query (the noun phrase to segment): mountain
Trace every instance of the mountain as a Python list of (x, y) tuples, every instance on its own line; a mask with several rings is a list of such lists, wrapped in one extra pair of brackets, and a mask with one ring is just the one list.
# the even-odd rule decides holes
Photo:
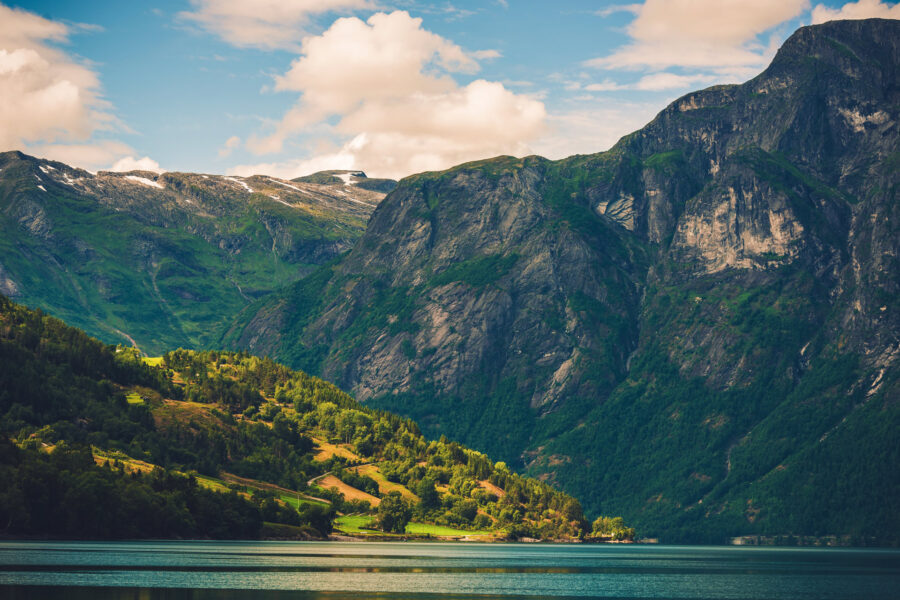
[(365, 173), (361, 171), (339, 170), (327, 170), (290, 180), (297, 183), (315, 183), (327, 185), (338, 185), (351, 186), (377, 192), (388, 193), (397, 187), (397, 181), (390, 179), (368, 178)]
[[(414, 422), (360, 405), (331, 384), (264, 359), (243, 354), (178, 350), (156, 359), (144, 359), (133, 349), (105, 345), (56, 319), (15, 304), (0, 295), (0, 502), (0, 525), (2, 534), (89, 538), (194, 538), (323, 537), (336, 528), (364, 535), (392, 533), (497, 539), (524, 537), (570, 540), (588, 533), (579, 502), (544, 483), (510, 473), (507, 467), (454, 442), (425, 440)], [(633, 536), (619, 519), (600, 520), (594, 530), (601, 536)], [(384, 532), (370, 529), (376, 521)]]
[(248, 303), (299, 278), (349, 249), (362, 233), (368, 217), (384, 194), (354, 185), (327, 185), (285, 181), (261, 176), (245, 178), (183, 173), (91, 173), (56, 162), (37, 159), (17, 152), (0, 153), (0, 293), (63, 318), (110, 342), (130, 342), (152, 355), (176, 347), (203, 347), (218, 339), (221, 327)]
[(841, 535), (861, 541), (900, 539), (900, 385), (897, 378), (900, 353), (900, 235), (898, 219), (900, 21), (870, 20), (829, 23), (800, 29), (787, 40), (765, 72), (741, 85), (718, 86), (686, 95), (606, 152), (560, 160), (501, 157), (404, 179), (374, 211), (365, 234), (348, 255), (245, 310), (224, 338), (229, 345), (267, 354), (326, 377), (367, 404), (414, 417), (429, 436), (446, 435), (498, 457), (579, 497), (589, 513), (623, 513), (644, 534), (670, 541), (721, 541), (737, 535)]

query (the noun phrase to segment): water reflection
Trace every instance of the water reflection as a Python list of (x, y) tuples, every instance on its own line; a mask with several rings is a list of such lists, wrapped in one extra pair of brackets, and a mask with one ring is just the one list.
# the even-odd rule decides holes
[(68, 543), (0, 542), (0, 598), (188, 599), (211, 600), (238, 598), (316, 599), (407, 598), (548, 598), (590, 597), (621, 598), (763, 599), (896, 598), (900, 585), (900, 552), (879, 550), (789, 549), (697, 547), (554, 545), (484, 545), (428, 543), (300, 543), (194, 542)]

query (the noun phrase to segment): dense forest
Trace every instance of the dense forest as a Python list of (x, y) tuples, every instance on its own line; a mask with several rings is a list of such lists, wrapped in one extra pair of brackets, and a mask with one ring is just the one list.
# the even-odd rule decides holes
[(514, 474), (503, 464), (448, 440), (425, 440), (414, 421), (362, 406), (328, 382), (245, 353), (174, 351), (159, 359), (145, 359), (132, 349), (106, 345), (58, 320), (0, 298), (0, 427), (3, 433), (0, 449), (0, 530), (9, 535), (57, 535), (86, 538), (205, 537), (211, 538), (324, 537), (348, 514), (363, 521), (366, 533), (408, 535), (408, 524), (483, 534), (493, 539), (532, 538), (634, 537), (634, 530), (616, 533), (590, 527), (578, 501), (539, 481)]

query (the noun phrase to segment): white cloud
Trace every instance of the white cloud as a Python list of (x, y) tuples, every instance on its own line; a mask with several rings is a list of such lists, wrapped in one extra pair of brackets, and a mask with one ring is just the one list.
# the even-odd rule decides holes
[(190, 0), (194, 10), (178, 13), (181, 19), (192, 22), (217, 35), (230, 44), (240, 47), (255, 47), (269, 50), (278, 49), (298, 50), (300, 46), (299, 41), (305, 36), (310, 17), (328, 12), (372, 8), (370, 0), (252, 0)]
[(240, 146), (241, 140), (238, 136), (232, 136), (227, 139), (222, 148), (220, 148), (218, 152), (218, 156), (222, 158), (229, 156), (232, 152)]
[(493, 49), (487, 49), (470, 52), (473, 59), (480, 60), (487, 60), (494, 59), (502, 57), (502, 53), (497, 50)]
[(146, 156), (137, 160), (134, 156), (126, 156), (115, 162), (108, 170), (116, 172), (125, 172), (138, 170), (143, 171), (149, 171), (157, 173), (163, 173), (166, 171), (160, 168), (159, 163)]
[[(339, 151), (331, 153), (332, 168), (361, 168), (377, 176), (400, 177), (423, 170), (443, 169), (460, 162), (502, 154), (528, 153), (527, 142), (542, 133), (545, 116), (544, 104), (530, 96), (514, 94), (499, 83), (478, 79), (461, 87), (450, 74), (477, 72), (477, 61), (455, 44), (422, 28), (421, 20), (399, 10), (391, 14), (377, 13), (365, 22), (356, 18), (341, 18), (322, 34), (303, 41), (302, 55), (293, 62), (289, 71), (276, 79), (276, 90), (301, 92), (301, 98), (267, 137), (251, 137), (247, 142), (248, 149), (261, 154), (281, 151), (285, 142), (330, 118), (338, 119), (333, 131), (348, 140)], [(264, 169), (272, 163), (240, 167)], [(281, 169), (300, 162), (279, 163)]]
[(96, 130), (110, 128), (115, 122), (108, 105), (101, 97), (98, 77), (93, 71), (51, 44), (66, 41), (71, 29), (63, 24), (45, 19), (32, 13), (0, 5), (0, 148), (22, 148), (34, 143), (47, 143), (85, 140)]
[(674, 66), (702, 68), (762, 67), (775, 51), (774, 44), (762, 44), (757, 40), (759, 35), (786, 21), (802, 14), (810, 6), (807, 0), (689, 0), (646, 0), (643, 4), (618, 7), (635, 13), (636, 17), (626, 30), (633, 40), (610, 55), (591, 60), (586, 63), (593, 67), (637, 69), (642, 68), (663, 69)]
[(884, 3), (879, 0), (859, 0), (855, 2), (851, 2), (844, 5), (839, 9), (832, 9), (820, 4), (815, 7), (812, 12), (812, 24), (818, 24), (833, 20), (846, 19), (866, 19), (871, 18), (900, 19), (900, 4), (894, 4)]
[(96, 138), (97, 133), (128, 130), (112, 113), (110, 104), (102, 98), (99, 77), (88, 65), (55, 46), (66, 42), (72, 33), (99, 30), (97, 26), (81, 24), (65, 24), (49, 20), (24, 10), (10, 8), (0, 4), (0, 149), (21, 149), (29, 153), (95, 171), (109, 167), (124, 156), (134, 155), (134, 150), (120, 141)]

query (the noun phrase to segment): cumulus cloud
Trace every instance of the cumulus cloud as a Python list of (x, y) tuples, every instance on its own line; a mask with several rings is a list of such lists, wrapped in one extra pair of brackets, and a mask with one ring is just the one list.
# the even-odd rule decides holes
[(634, 12), (635, 18), (626, 30), (632, 41), (609, 55), (588, 61), (589, 65), (601, 68), (630, 69), (650, 68), (659, 70), (674, 66), (697, 68), (751, 68), (763, 66), (775, 49), (774, 44), (760, 44), (757, 39), (761, 34), (786, 21), (802, 14), (810, 6), (807, 0), (689, 0), (647, 0), (642, 4), (630, 5), (620, 8)]
[[(332, 130), (347, 142), (332, 154), (328, 168), (362, 168), (375, 175), (399, 177), (423, 170), (442, 169), (464, 161), (501, 154), (527, 154), (527, 142), (542, 133), (546, 114), (543, 103), (533, 98), (511, 92), (500, 83), (479, 79), (460, 87), (451, 74), (477, 72), (477, 61), (455, 44), (421, 27), (421, 21), (400, 10), (391, 14), (377, 13), (365, 21), (355, 18), (339, 18), (324, 34), (304, 39), (301, 56), (293, 62), (289, 71), (276, 79), (275, 90), (298, 92), (302, 95), (269, 135), (248, 138), (246, 146), (258, 154), (281, 152), (286, 141), (331, 118), (337, 121)], [(264, 169), (272, 163), (240, 167)], [(280, 169), (301, 162), (281, 163)]]
[(900, 4), (892, 4), (884, 3), (879, 0), (859, 0), (855, 2), (851, 2), (844, 5), (839, 9), (832, 9), (820, 4), (815, 7), (812, 12), (812, 24), (818, 24), (833, 20), (865, 19), (872, 18), (900, 19)]
[(97, 140), (95, 134), (126, 129), (115, 117), (108, 102), (103, 99), (98, 75), (89, 66), (56, 46), (66, 42), (72, 33), (97, 30), (96, 26), (80, 24), (69, 25), (49, 20), (27, 11), (0, 5), (0, 150), (17, 149), (91, 170), (102, 169), (135, 152), (128, 145), (114, 140)]
[(149, 171), (157, 173), (164, 173), (165, 169), (161, 169), (158, 162), (146, 156), (138, 159), (132, 156), (127, 156), (118, 160), (108, 170), (116, 172), (125, 172), (138, 170), (145, 171)]
[(110, 127), (115, 122), (108, 105), (101, 97), (98, 77), (92, 70), (50, 44), (66, 41), (71, 28), (28, 12), (0, 5), (0, 148), (19, 148), (38, 142), (84, 141), (96, 130)]
[(372, 3), (368, 0), (255, 0), (251, 2), (244, 0), (190, 0), (194, 10), (179, 13), (179, 17), (219, 36), (228, 43), (240, 47), (255, 47), (269, 50), (278, 49), (297, 50), (312, 16), (328, 12), (370, 8)]

